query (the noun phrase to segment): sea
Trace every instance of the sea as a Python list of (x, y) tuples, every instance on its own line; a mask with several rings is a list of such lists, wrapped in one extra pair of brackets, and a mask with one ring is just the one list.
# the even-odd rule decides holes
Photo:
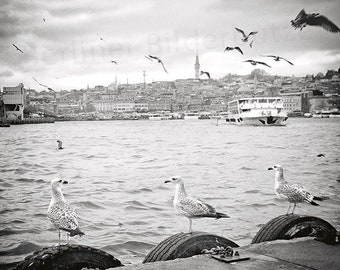
[[(47, 220), (47, 211), (51, 197), (51, 180), (58, 176), (70, 183), (63, 186), (63, 193), (68, 203), (74, 207), (79, 217), (80, 229), (86, 234), (82, 237), (76, 236), (70, 239), (70, 244), (81, 244), (104, 250), (117, 258), (125, 265), (141, 263), (146, 255), (161, 241), (179, 232), (188, 232), (189, 220), (176, 214), (173, 207), (174, 185), (164, 182), (174, 176), (181, 176), (188, 194), (214, 206), (217, 211), (228, 214), (231, 218), (218, 220), (206, 218), (193, 220), (193, 230), (215, 234), (229, 239), (241, 246), (249, 244), (262, 226), (275, 217), (286, 213), (289, 203), (276, 198), (274, 191), (274, 173), (267, 168), (278, 164), (283, 166), (286, 180), (290, 183), (300, 183), (313, 194), (328, 198), (318, 206), (299, 204), (295, 211), (296, 214), (316, 216), (329, 222), (339, 231), (340, 223), (340, 118), (289, 118), (286, 126), (238, 126), (215, 120), (175, 120), (153, 121), (148, 120), (112, 121), (81, 121), (59, 122), (50, 124), (13, 125), (9, 128), (0, 128), (0, 268), (5, 268), (15, 262), (22, 260), (36, 250), (58, 244), (58, 230)], [(57, 150), (57, 140), (62, 140), (64, 149)], [(66, 242), (66, 235), (62, 234), (62, 243)]]

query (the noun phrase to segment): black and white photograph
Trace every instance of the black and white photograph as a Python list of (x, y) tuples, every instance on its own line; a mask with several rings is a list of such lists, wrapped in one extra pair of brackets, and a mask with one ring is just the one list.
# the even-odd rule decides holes
[(297, 269), (338, 270), (340, 263), (340, 2), (336, 0), (298, 0), (294, 1), (260, 0), (100, 0), (0, 0), (0, 270), (18, 270), (155, 269)]

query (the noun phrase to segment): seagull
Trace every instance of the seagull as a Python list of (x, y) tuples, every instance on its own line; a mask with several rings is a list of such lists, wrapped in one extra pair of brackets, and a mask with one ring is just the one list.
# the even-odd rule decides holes
[(100, 40), (105, 41), (101, 36), (97, 33), (97, 37), (98, 36)]
[(34, 77), (32, 77), (38, 84), (42, 86), (47, 88), (47, 89), (52, 91), (55, 92), (52, 88), (46, 85), (42, 84)]
[(62, 141), (61, 140), (57, 140), (58, 145), (57, 148), (59, 150), (64, 149), (62, 145)]
[(117, 65), (117, 62), (113, 60), (111, 60), (111, 63), (113, 63)]
[(252, 64), (252, 65), (256, 65), (259, 64), (267, 66), (271, 68), (272, 67), (267, 64), (263, 62), (252, 60), (246, 60), (242, 62), (248, 62)]
[(43, 21), (46, 22), (45, 18), (43, 18)]
[(275, 170), (275, 184), (274, 189), (277, 196), (282, 199), (288, 200), (289, 204), (289, 207), (287, 211), (287, 216), (291, 207), (291, 203), (295, 203), (291, 214), (293, 214), (297, 203), (303, 202), (307, 202), (315, 206), (320, 205), (313, 200), (322, 201), (325, 199), (318, 197), (314, 196), (307, 191), (304, 187), (299, 184), (288, 184), (285, 180), (283, 174), (283, 170), (282, 166), (278, 165), (274, 165), (273, 167), (268, 168), (268, 170)]
[(157, 60), (159, 64), (160, 63), (162, 65), (163, 69), (167, 74), (168, 72), (165, 67), (164, 64), (160, 58), (156, 56), (149, 55), (144, 57), (146, 57), (146, 58), (152, 61), (155, 60)]
[(241, 39), (243, 42), (247, 42), (250, 36), (253, 35), (257, 34), (259, 32), (250, 32), (247, 36), (244, 32), (244, 31), (236, 27), (234, 28), (243, 35), (243, 38)]
[(82, 236), (84, 234), (79, 228), (77, 215), (72, 207), (68, 204), (66, 202), (61, 189), (62, 184), (67, 184), (68, 182), (59, 178), (56, 178), (51, 181), (52, 191), (52, 195), (50, 203), (47, 214), (48, 220), (54, 225), (58, 228), (59, 234), (59, 246), (60, 244), (61, 229), (69, 233), (67, 235), (67, 241), (68, 239), (68, 235), (72, 237), (76, 235)]
[(229, 51), (234, 50), (234, 49), (238, 51), (242, 54), (243, 54), (243, 51), (239, 48), (241, 47), (226, 47), (224, 51)]
[(339, 27), (337, 26), (326, 17), (317, 13), (307, 14), (304, 9), (302, 9), (294, 20), (291, 20), (291, 24), (295, 29), (300, 28), (300, 31), (301, 30), (308, 25), (313, 26), (319, 26), (330, 32), (335, 33), (339, 33), (340, 31)]
[(210, 77), (211, 79), (210, 74), (209, 72), (201, 71), (200, 74), (201, 75), (205, 74), (210, 80)]
[(317, 157), (325, 157), (325, 155), (323, 154), (318, 154)]
[(228, 215), (222, 213), (216, 212), (215, 208), (210, 205), (203, 202), (195, 198), (188, 196), (184, 188), (184, 184), (181, 178), (176, 176), (171, 178), (170, 180), (166, 180), (165, 183), (170, 183), (170, 182), (175, 184), (175, 196), (173, 202), (175, 210), (180, 214), (188, 218), (189, 220), (189, 232), (192, 232), (192, 219), (198, 218), (202, 218), (206, 217), (218, 219), (221, 218), (229, 218)]
[(273, 55), (262, 55), (260, 56), (266, 57), (270, 57), (274, 58), (274, 61), (280, 61), (282, 58), (284, 60), (291, 65), (295, 65), (293, 63), (282, 57)]
[(14, 44), (12, 44), (16, 49), (22, 53), (25, 53), (23, 51)]

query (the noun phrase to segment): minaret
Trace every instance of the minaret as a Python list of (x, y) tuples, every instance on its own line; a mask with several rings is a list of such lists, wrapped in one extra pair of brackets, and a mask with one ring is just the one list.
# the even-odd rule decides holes
[(196, 54), (195, 70), (195, 78), (198, 79), (199, 79), (199, 73), (200, 67), (198, 54)]

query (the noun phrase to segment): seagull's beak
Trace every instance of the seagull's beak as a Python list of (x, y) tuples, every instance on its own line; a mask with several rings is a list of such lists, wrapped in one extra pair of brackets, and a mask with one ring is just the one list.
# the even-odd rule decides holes
[(268, 170), (274, 170), (274, 168), (273, 167), (269, 167)]
[(62, 184), (68, 184), (68, 181), (64, 180), (63, 179)]
[(170, 183), (171, 181), (172, 180), (167, 180), (163, 183)]

